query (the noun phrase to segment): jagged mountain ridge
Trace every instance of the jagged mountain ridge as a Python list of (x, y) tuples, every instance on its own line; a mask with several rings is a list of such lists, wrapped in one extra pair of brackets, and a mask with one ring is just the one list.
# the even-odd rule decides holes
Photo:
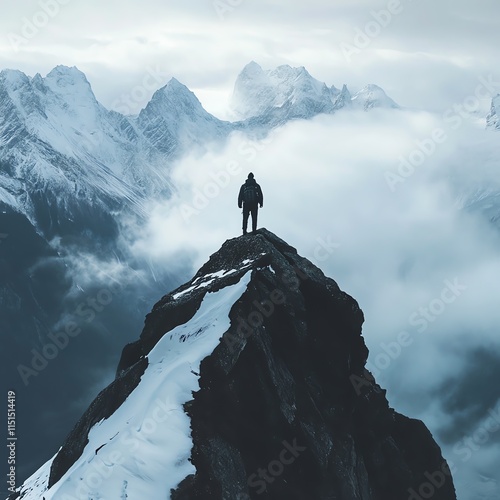
[[(355, 300), (340, 290), (337, 284), (285, 242), (263, 228), (254, 234), (228, 240), (188, 283), (163, 297), (149, 314), (139, 340), (124, 349), (115, 381), (97, 397), (54, 457), (21, 486), (19, 499), (30, 500), (67, 498), (158, 498), (170, 495), (171, 499), (298, 499), (401, 500), (429, 481), (428, 475), (440, 475), (443, 484), (434, 491), (434, 500), (456, 500), (452, 481), (441, 452), (422, 422), (409, 419), (389, 408), (384, 392), (364, 368), (368, 353), (360, 332), (364, 317)], [(101, 469), (102, 481), (89, 481)]]
[(228, 136), (228, 126), (205, 111), (195, 96), (185, 86), (174, 80), (155, 93), (152, 100), (137, 117), (127, 117), (105, 109), (96, 99), (84, 74), (75, 68), (58, 66), (43, 78), (38, 74), (31, 79), (19, 71), (5, 70), (0, 73), (0, 160), (3, 166), (0, 176), (0, 198), (2, 202), (27, 215), (42, 231), (48, 229), (40, 223), (38, 195), (43, 195), (61, 218), (76, 219), (80, 207), (88, 207), (88, 211), (116, 212), (126, 208), (139, 215), (144, 214), (144, 200), (153, 197), (167, 197), (172, 189), (169, 179), (168, 163), (188, 147)]
[(274, 125), (298, 118), (309, 119), (321, 113), (331, 114), (343, 108), (350, 107), (367, 110), (378, 107), (393, 108), (400, 108), (397, 104), (385, 94), (381, 88), (372, 84), (368, 85), (352, 96), (344, 83), (342, 91), (333, 86), (329, 87), (324, 83), (312, 77), (304, 67), (293, 68), (288, 65), (282, 65), (273, 70), (263, 70), (261, 66), (252, 61), (242, 71), (237, 77), (231, 102), (231, 106), (235, 116), (242, 120), (248, 120), (252, 123), (270, 123)]
[(95, 213), (102, 217), (107, 213), (118, 213), (124, 209), (140, 217), (145, 215), (145, 199), (168, 197), (175, 187), (170, 184), (169, 175), (172, 161), (194, 148), (202, 148), (211, 142), (223, 142), (235, 129), (264, 134), (274, 127), (296, 118), (310, 118), (320, 113), (332, 113), (355, 102), (366, 109), (387, 104), (363, 92), (351, 98), (346, 86), (340, 91), (316, 80), (303, 68), (279, 67), (269, 73), (271, 85), (263, 92), (256, 79), (248, 80), (248, 85), (242, 90), (243, 77), (260, 66), (253, 63), (246, 66), (236, 81), (235, 92), (255, 111), (243, 120), (231, 123), (219, 119), (208, 113), (190, 90), (174, 78), (155, 93), (150, 101), (137, 116), (127, 116), (108, 110), (98, 102), (85, 75), (76, 68), (57, 66), (44, 79), (39, 73), (32, 78), (17, 70), (3, 70), (0, 75), (0, 202), (26, 215), (41, 232), (51, 237), (66, 230), (60, 227), (68, 221), (80, 220), (84, 223), (85, 213)]

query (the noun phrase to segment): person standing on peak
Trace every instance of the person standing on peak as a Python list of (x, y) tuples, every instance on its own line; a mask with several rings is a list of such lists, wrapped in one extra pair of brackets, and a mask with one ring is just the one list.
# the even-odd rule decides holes
[(238, 207), (243, 209), (243, 235), (247, 234), (247, 226), (250, 213), (252, 217), (252, 229), (255, 233), (257, 226), (258, 204), (262, 209), (263, 205), (263, 196), (261, 188), (254, 178), (254, 173), (249, 173), (247, 179), (243, 185), (241, 186), (238, 198)]

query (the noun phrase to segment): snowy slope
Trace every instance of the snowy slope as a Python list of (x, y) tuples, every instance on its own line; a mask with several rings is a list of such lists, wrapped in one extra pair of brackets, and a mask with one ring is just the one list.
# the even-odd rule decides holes
[(104, 108), (96, 99), (84, 74), (76, 68), (57, 66), (43, 79), (38, 73), (33, 79), (19, 71), (5, 70), (0, 73), (0, 200), (26, 215), (36, 224), (36, 210), (33, 193), (51, 193), (46, 198), (57, 205), (56, 210), (63, 218), (75, 218), (69, 206), (98, 204), (106, 212), (125, 207), (139, 214), (144, 213), (144, 203), (147, 198), (168, 196), (173, 191), (168, 177), (172, 160), (193, 146), (203, 144), (211, 140), (221, 140), (229, 133), (230, 125), (217, 119), (205, 111), (197, 99), (185, 86), (173, 80), (157, 92), (150, 103), (138, 117), (127, 117)]
[[(56, 484), (47, 490), (51, 461), (38, 470), (23, 486), (20, 497), (24, 500), (81, 499), (143, 499), (169, 498), (169, 490), (177, 486), (186, 476), (196, 471), (189, 461), (192, 445), (189, 419), (182, 406), (192, 398), (192, 392), (199, 390), (198, 381), (201, 361), (211, 354), (230, 325), (229, 315), (232, 305), (244, 294), (252, 272), (247, 272), (237, 283), (205, 296), (200, 307), (191, 320), (177, 327), (162, 338), (148, 355), (148, 366), (139, 384), (127, 399), (111, 417), (94, 425), (89, 434), (89, 441), (81, 457)], [(198, 287), (207, 286), (207, 282), (201, 282)], [(227, 275), (232, 271), (225, 271), (220, 275)], [(216, 277), (208, 277), (211, 283)]]
[(137, 187), (134, 174), (128, 170), (134, 155), (132, 147), (123, 136), (116, 118), (96, 101), (89, 84), (84, 75), (75, 68), (57, 67), (49, 73), (45, 79), (38, 75), (31, 79), (17, 71), (6, 70), (0, 73), (0, 135), (3, 147), (0, 151), (0, 161), (10, 167), (10, 172), (3, 168), (0, 178), (0, 193), (5, 193), (1, 200), (27, 215), (35, 222), (34, 193), (51, 193), (57, 197), (58, 210), (62, 216), (73, 217), (68, 207), (74, 201), (84, 204), (98, 203), (108, 211), (114, 202), (135, 205), (139, 212), (144, 191)]

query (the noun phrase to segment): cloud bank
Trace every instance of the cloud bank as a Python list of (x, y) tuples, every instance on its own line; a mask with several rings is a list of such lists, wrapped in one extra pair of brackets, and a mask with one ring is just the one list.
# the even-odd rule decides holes
[[(477, 486), (478, 475), (489, 478), (486, 486), (498, 494), (499, 433), (480, 431), (500, 401), (491, 381), (499, 374), (500, 342), (497, 333), (500, 316), (498, 305), (500, 265), (500, 234), (481, 211), (469, 209), (465, 200), (489, 187), (500, 165), (497, 135), (479, 128), (474, 118), (463, 119), (458, 129), (452, 130), (441, 115), (411, 111), (374, 110), (370, 113), (345, 111), (332, 116), (320, 116), (309, 122), (294, 121), (257, 143), (235, 133), (224, 150), (182, 159), (174, 169), (174, 183), (180, 187), (172, 200), (152, 207), (152, 215), (133, 249), (139, 255), (148, 255), (156, 262), (178, 263), (180, 267), (191, 261), (195, 271), (226, 239), (240, 234), (241, 218), (236, 195), (250, 170), (264, 190), (264, 208), (259, 211), (259, 227), (266, 227), (293, 245), (358, 300), (365, 314), (364, 336), (370, 350), (369, 366), (382, 386), (388, 389), (388, 400), (397, 410), (426, 422), (458, 472), (455, 476), (459, 491), (466, 492), (470, 480)], [(437, 128), (446, 131), (446, 137), (413, 171), (394, 186), (388, 180), (387, 172), (398, 173), (403, 159), (408, 158)]]

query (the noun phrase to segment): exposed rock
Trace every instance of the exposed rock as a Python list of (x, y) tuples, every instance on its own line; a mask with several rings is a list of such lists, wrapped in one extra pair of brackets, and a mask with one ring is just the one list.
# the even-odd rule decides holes
[(246, 290), (230, 307), (230, 326), (212, 353), (203, 359), (200, 366), (199, 389), (183, 407), (191, 419), (192, 462), (197, 472), (186, 477), (171, 494), (173, 500), (214, 499), (240, 500), (253, 498), (272, 499), (405, 500), (412, 499), (456, 500), (452, 478), (439, 448), (422, 422), (404, 417), (389, 407), (384, 391), (364, 368), (368, 353), (361, 332), (363, 314), (355, 300), (339, 289), (337, 284), (285, 242), (263, 228), (252, 234), (227, 241), (198, 272), (190, 282), (162, 298), (147, 317), (140, 339), (124, 349), (116, 380), (98, 396), (67, 439), (51, 466), (49, 487), (57, 483), (79, 457), (87, 441), (88, 432), (100, 419), (113, 418), (113, 413), (134, 390), (140, 390), (140, 379), (149, 362), (148, 356), (159, 341), (176, 327), (190, 321), (207, 295), (238, 283), (251, 272)]

